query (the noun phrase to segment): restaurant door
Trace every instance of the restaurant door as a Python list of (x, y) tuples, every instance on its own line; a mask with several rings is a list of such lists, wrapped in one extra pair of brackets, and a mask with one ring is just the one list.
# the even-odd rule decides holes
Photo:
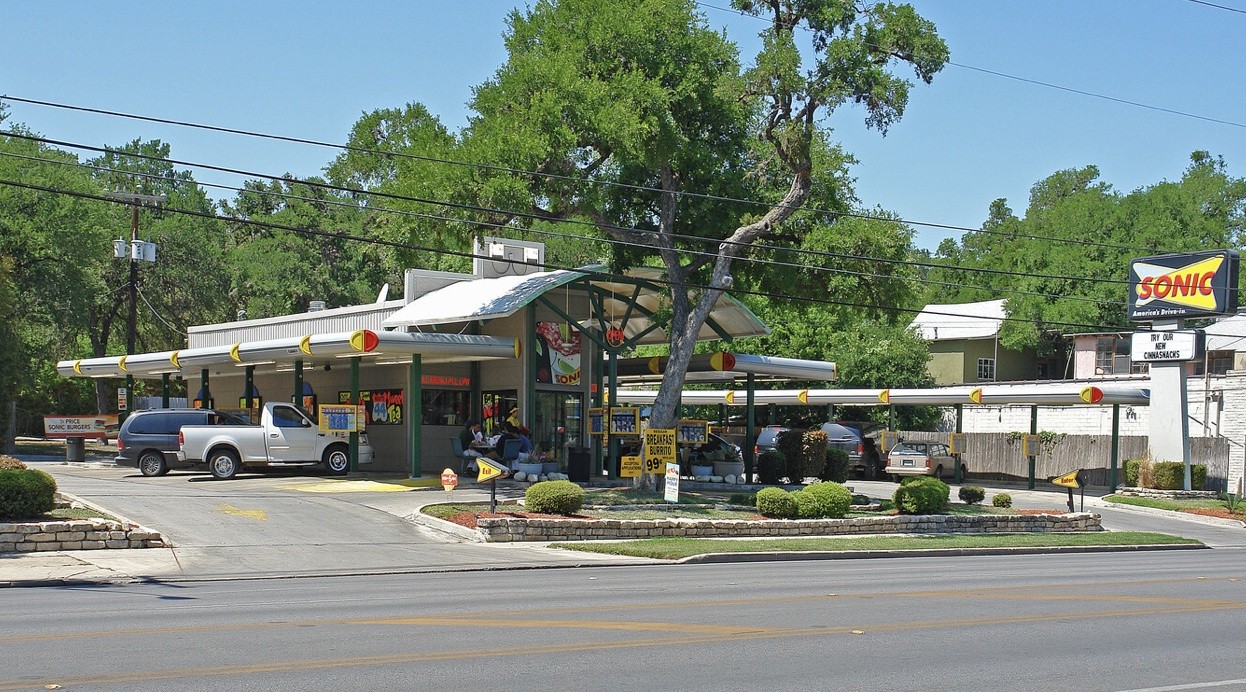
[(586, 446), (583, 436), (582, 418), (583, 410), (583, 398), (580, 392), (568, 392), (537, 391), (532, 440), (538, 454), (549, 454), (559, 465), (560, 471), (566, 472), (570, 449)]

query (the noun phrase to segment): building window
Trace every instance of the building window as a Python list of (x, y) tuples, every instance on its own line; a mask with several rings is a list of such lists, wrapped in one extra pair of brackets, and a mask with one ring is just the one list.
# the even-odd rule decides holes
[(1132, 368), (1130, 355), (1131, 349), (1131, 343), (1129, 339), (1115, 336), (1098, 337), (1096, 345), (1095, 375), (1125, 374), (1131, 372)]
[(470, 407), (470, 392), (457, 390), (423, 389), (422, 394), (422, 425), (464, 425), (471, 417), (468, 412)]
[(1203, 375), (1208, 371), (1213, 375), (1224, 375), (1233, 368), (1234, 356), (1235, 352), (1231, 350), (1226, 350), (1222, 351), (1211, 351), (1207, 352), (1206, 358), (1194, 361), (1194, 375)]
[(995, 381), (995, 359), (991, 358), (979, 358), (977, 362), (977, 380)]

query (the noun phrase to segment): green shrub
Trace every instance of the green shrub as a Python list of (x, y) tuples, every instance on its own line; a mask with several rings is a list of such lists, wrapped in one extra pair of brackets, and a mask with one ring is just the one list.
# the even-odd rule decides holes
[(581, 487), (567, 480), (539, 482), (530, 486), (525, 493), (525, 505), (528, 511), (540, 513), (568, 515), (577, 513), (582, 509), (584, 498), (584, 492)]
[(13, 457), (5, 455), (0, 455), (0, 470), (20, 470), (29, 468), (21, 461)]
[(55, 508), (55, 494), (57, 486), (53, 477), (45, 472), (37, 469), (9, 469), (0, 471), (0, 519), (25, 519), (39, 517)]
[(801, 483), (806, 475), (803, 456), (803, 442), (804, 430), (787, 430), (778, 434), (775, 440), (776, 450), (783, 455), (785, 462), (785, 470), (782, 475), (786, 476), (789, 482), (793, 484)]
[(948, 485), (940, 480), (932, 477), (919, 477), (910, 482), (902, 484), (894, 493), (893, 500), (898, 511), (902, 514), (936, 514), (946, 511), (950, 495), (950, 489)]
[(998, 493), (993, 496), (992, 500), (992, 504), (994, 507), (1005, 508), (1010, 508), (1012, 505), (1012, 497), (1006, 493)]
[(756, 497), (756, 505), (759, 513), (768, 518), (779, 518), (783, 519), (794, 518), (797, 514), (798, 509), (797, 502), (792, 494), (781, 488), (772, 487), (760, 490)]
[(1123, 461), (1124, 481), (1125, 486), (1130, 487), (1138, 487), (1140, 465), (1144, 462), (1142, 460), (1132, 459)]
[[(1164, 461), (1162, 462), (1154, 462), (1154, 480), (1153, 484), (1156, 489), (1178, 490), (1184, 488), (1184, 462)], [(1200, 490), (1205, 487), (1207, 471), (1206, 466), (1201, 464), (1193, 464), (1191, 470), (1191, 490)]]
[(819, 482), (809, 485), (796, 493), (801, 518), (841, 518), (846, 515), (852, 502), (852, 495), (846, 487), (836, 482)]
[(772, 450), (764, 453), (757, 459), (757, 472), (759, 482), (764, 485), (777, 485), (786, 474), (786, 458), (782, 452)]
[(745, 506), (756, 507), (756, 493), (731, 493), (728, 498), (728, 504), (740, 506)]
[(842, 483), (846, 482), (848, 475), (848, 467), (850, 460), (848, 452), (840, 448), (828, 447), (825, 453), (825, 459), (822, 471), (817, 475), (821, 480)]
[(964, 485), (959, 489), (958, 494), (959, 499), (963, 502), (971, 505), (979, 503), (983, 501), (985, 497), (985, 489), (976, 486)]
[(828, 440), (827, 434), (820, 430), (810, 430), (802, 433), (801, 442), (801, 468), (803, 475), (798, 479), (790, 479), (795, 483), (802, 482), (805, 477), (821, 477), (825, 472), (827, 458)]

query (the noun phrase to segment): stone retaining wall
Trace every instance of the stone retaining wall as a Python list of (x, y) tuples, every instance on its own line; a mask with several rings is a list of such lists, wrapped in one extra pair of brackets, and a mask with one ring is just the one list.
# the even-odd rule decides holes
[(127, 525), (117, 521), (97, 518), (23, 523), (0, 523), (0, 552), (35, 552), (69, 550), (81, 550), (167, 547), (161, 534), (139, 526)]
[(1121, 495), (1161, 499), (1217, 499), (1220, 494), (1214, 491), (1200, 490), (1174, 490), (1133, 487), (1121, 487), (1117, 489), (1116, 494)]
[(667, 537), (729, 538), (754, 537), (835, 536), (865, 534), (940, 534), (945, 533), (972, 534), (1070, 532), (1102, 531), (1100, 516), (1091, 512), (1057, 515), (983, 515), (961, 516), (935, 515), (908, 515), (841, 519), (749, 521), (745, 520), (691, 519), (667, 519), (657, 520), (481, 518), (476, 525), (487, 542), (601, 540)]

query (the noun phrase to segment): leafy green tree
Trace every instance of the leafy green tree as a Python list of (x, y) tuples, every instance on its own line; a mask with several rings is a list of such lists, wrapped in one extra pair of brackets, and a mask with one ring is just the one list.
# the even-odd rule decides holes
[(323, 300), (334, 307), (372, 302), (385, 282), (401, 283), (402, 277), (392, 254), (382, 245), (362, 241), (367, 214), (353, 198), (325, 186), (319, 178), (308, 181), (249, 181), (231, 203), (225, 205), (226, 214), (241, 221), (230, 224), (228, 259), (231, 267), (229, 302), (252, 318), (304, 312), (311, 300)]
[[(696, 336), (720, 293), (733, 287), (732, 264), (758, 239), (783, 230), (825, 174), (840, 169), (822, 159), (826, 120), (840, 106), (853, 102), (865, 110), (867, 124), (884, 132), (903, 115), (911, 83), (891, 72), (893, 65), (907, 63), (928, 83), (947, 60), (947, 49), (931, 25), (908, 6), (884, 3), (863, 7), (847, 0), (736, 0), (734, 7), (769, 21), (754, 68), (741, 72), (735, 46), (707, 26), (688, 0), (543, 0), (525, 14), (511, 14), (506, 42), (510, 57), (493, 78), (478, 88), (471, 104), (478, 114), (465, 136), (464, 149), (513, 170), (557, 174), (549, 177), (493, 172), (478, 174), (470, 192), (496, 209), (532, 210), (547, 220), (589, 221), (603, 234), (629, 245), (616, 246), (613, 259), (617, 268), (659, 257), (670, 285), (670, 363), (650, 418), (652, 426), (672, 427)], [(715, 198), (765, 194), (763, 207), (727, 204)], [(797, 31), (812, 37), (812, 55), (807, 59), (798, 46)]]

